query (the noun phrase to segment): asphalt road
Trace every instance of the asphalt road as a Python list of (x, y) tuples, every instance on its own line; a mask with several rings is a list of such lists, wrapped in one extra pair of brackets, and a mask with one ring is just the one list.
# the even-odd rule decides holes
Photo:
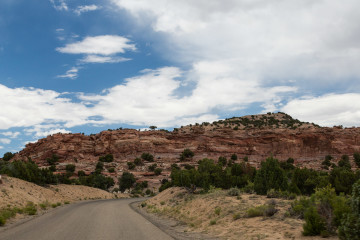
[(118, 199), (116, 200), (104, 200), (85, 202), (69, 205), (35, 218), (22, 224), (0, 232), (0, 239), (3, 240), (115, 240), (119, 239), (130, 240), (164, 240), (173, 239), (139, 214), (130, 208), (129, 204), (138, 200), (134, 199)]

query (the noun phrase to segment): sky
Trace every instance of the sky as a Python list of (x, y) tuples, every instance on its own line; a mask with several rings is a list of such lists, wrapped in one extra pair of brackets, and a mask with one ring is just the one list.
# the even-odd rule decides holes
[(28, 143), (58, 132), (92, 134), (108, 129), (127, 128), (143, 129), (155, 124), (158, 128), (171, 129), (192, 123), (210, 122), (230, 117), (281, 111), (301, 120), (317, 123), (322, 126), (359, 126), (360, 110), (360, 1), (352, 0), (181, 0), (0, 0), (0, 156), (6, 152), (18, 152)]

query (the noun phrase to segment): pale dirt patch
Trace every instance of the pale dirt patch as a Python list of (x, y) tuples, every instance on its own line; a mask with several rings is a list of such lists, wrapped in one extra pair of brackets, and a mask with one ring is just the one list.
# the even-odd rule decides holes
[[(44, 187), (12, 177), (3, 177), (0, 186), (0, 209), (8, 207), (23, 207), (26, 203), (30, 201), (36, 204), (47, 202), (50, 203), (58, 203), (73, 202), (82, 200), (99, 199), (111, 199), (117, 197), (113, 194), (100, 189), (77, 185), (66, 185), (62, 184), (58, 185), (51, 185), (48, 187)], [(119, 198), (129, 197), (127, 194), (117, 194), (118, 199)]]
[[(270, 240), (295, 239), (309, 240), (322, 239), (320, 236), (314, 237), (308, 237), (302, 236), (302, 226), (305, 221), (287, 216), (287, 212), (290, 208), (291, 200), (275, 199), (276, 203), (276, 207), (279, 211), (273, 217), (256, 217), (250, 218), (246, 217), (246, 210), (253, 207), (266, 204), (271, 200), (263, 196), (242, 193), (239, 197), (227, 195), (228, 190), (216, 190), (208, 194), (189, 194), (184, 188), (169, 188), (151, 199), (147, 200), (145, 208), (149, 212), (171, 217), (187, 225), (187, 231), (202, 232), (225, 239), (266, 239)], [(233, 216), (237, 214), (241, 217), (235, 220)], [(338, 239), (337, 237), (327, 238), (333, 240)]]

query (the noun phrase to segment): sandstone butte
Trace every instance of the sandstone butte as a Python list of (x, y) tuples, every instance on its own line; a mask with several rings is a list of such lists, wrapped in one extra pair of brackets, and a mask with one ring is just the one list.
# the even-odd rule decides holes
[[(235, 153), (238, 157), (238, 162), (247, 156), (249, 164), (258, 167), (262, 161), (271, 155), (282, 161), (293, 158), (297, 166), (319, 169), (326, 155), (331, 155), (336, 163), (343, 154), (349, 155), (351, 160), (354, 152), (360, 152), (360, 128), (344, 128), (340, 126), (330, 127), (320, 127), (315, 124), (301, 122), (282, 112), (231, 118), (215, 122), (190, 125), (176, 129), (171, 132), (164, 130), (140, 131), (133, 129), (123, 129), (103, 131), (97, 134), (86, 135), (78, 133), (72, 134), (55, 134), (26, 145), (24, 149), (15, 155), (14, 159), (25, 159), (30, 158), (43, 168), (48, 166), (46, 159), (56, 154), (60, 160), (57, 166), (57, 172), (65, 172), (65, 165), (70, 164), (76, 165), (76, 171), (83, 170), (88, 174), (93, 172), (100, 156), (112, 153), (115, 162), (105, 163), (103, 174), (114, 177), (115, 181), (125, 171), (129, 171), (126, 163), (135, 159), (145, 152), (154, 155), (154, 161), (163, 171), (159, 177), (147, 169), (154, 162), (147, 162), (142, 166), (138, 166), (130, 171), (137, 177), (138, 181), (148, 180), (151, 187), (158, 186), (161, 179), (166, 178), (170, 175), (171, 164), (176, 163), (180, 165), (190, 164), (196, 165), (197, 161), (204, 158), (210, 158), (216, 160), (221, 156), (229, 158)], [(182, 151), (188, 148), (196, 154), (193, 158), (180, 162), (179, 157)], [(110, 173), (107, 169), (115, 167), (115, 173)]]

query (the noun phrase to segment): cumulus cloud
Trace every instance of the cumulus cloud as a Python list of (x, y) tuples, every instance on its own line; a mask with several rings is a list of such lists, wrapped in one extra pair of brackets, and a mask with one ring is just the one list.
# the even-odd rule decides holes
[[(154, 70), (149, 70), (143, 71), (142, 75), (127, 79), (125, 84), (119, 85), (106, 90), (104, 94), (100, 95), (84, 95), (80, 96), (81, 100), (94, 103), (92, 109), (96, 115), (102, 115), (102, 122), (113, 123), (122, 122), (137, 125), (148, 125), (154, 124), (168, 127), (175, 126), (187, 123), (191, 121), (213, 121), (220, 117), (216, 114), (211, 114), (215, 109), (220, 107), (225, 109), (236, 108), (240, 109), (246, 107), (248, 103), (257, 102), (272, 102), (284, 93), (296, 91), (296, 89), (288, 87), (262, 88), (255, 84), (244, 81), (238, 81), (234, 83), (226, 70), (217, 65), (208, 65), (197, 66), (193, 74), (201, 76), (197, 85), (190, 95), (179, 97), (174, 94), (180, 88), (182, 83), (180, 79), (183, 75), (179, 68), (171, 67), (166, 67)], [(203, 73), (207, 69), (212, 69), (212, 72), (205, 76)], [(228, 96), (232, 96), (231, 100)]]
[[(244, 108), (251, 102), (270, 103), (275, 102), (284, 94), (297, 90), (289, 87), (277, 87), (263, 88), (254, 83), (238, 81), (235, 86), (227, 70), (209, 63), (211, 65), (198, 65), (192, 74), (202, 76), (191, 94), (184, 96), (180, 96), (176, 93), (182, 86), (184, 74), (178, 67), (165, 67), (153, 70), (144, 70), (137, 76), (127, 79), (124, 83), (105, 90), (100, 94), (83, 94), (75, 95), (74, 99), (66, 98), (65, 95), (54, 91), (30, 88), (9, 88), (0, 84), (0, 102), (3, 111), (8, 113), (0, 117), (0, 129), (8, 129), (12, 127), (25, 127), (28, 134), (34, 134), (38, 137), (57, 132), (68, 132), (67, 128), (88, 124), (102, 124), (125, 123), (133, 125), (156, 125), (160, 127), (169, 127), (183, 125), (188, 123), (217, 120), (220, 116), (215, 112), (216, 108), (230, 109), (237, 108)], [(210, 72), (207, 76), (201, 72), (209, 68), (213, 70), (214, 78)], [(233, 96), (229, 101), (229, 96)]]
[(55, 9), (58, 11), (68, 11), (69, 9), (67, 3), (66, 4), (65, 0), (50, 0), (50, 1), (54, 8)]
[(360, 118), (360, 107), (356, 103), (360, 102), (360, 94), (356, 93), (347, 93), (345, 94), (328, 94), (323, 96), (317, 97), (306, 97), (298, 99), (294, 99), (288, 102), (281, 110), (285, 112), (304, 121), (314, 122), (320, 125), (327, 126), (341, 125), (348, 126), (359, 126)]
[(20, 132), (16, 132), (6, 131), (8, 132), (4, 132), (0, 133), (2, 135), (12, 138), (17, 138), (20, 134)]
[(81, 59), (81, 62), (86, 63), (117, 63), (131, 60), (132, 59), (120, 57), (101, 56), (97, 55), (88, 55)]
[[(124, 37), (115, 35), (99, 35), (101, 36), (87, 37), (80, 41), (70, 43), (63, 47), (55, 48), (59, 52), (69, 54), (79, 54), (86, 55), (78, 62), (83, 64), (90, 63), (117, 63), (131, 60), (131, 59), (117, 56), (118, 54), (122, 54), (128, 51), (136, 51), (136, 46), (128, 39)], [(64, 77), (73, 79), (77, 77), (78, 72), (78, 68), (73, 68), (63, 75), (57, 77)]]
[(79, 68), (77, 67), (73, 67), (69, 70), (65, 72), (67, 73), (60, 75), (56, 76), (59, 78), (63, 78), (76, 79), (78, 76)]
[(4, 113), (7, 113), (0, 116), (0, 129), (8, 129), (12, 127), (31, 127), (43, 123), (59, 122), (66, 127), (71, 127), (87, 123), (86, 118), (90, 115), (88, 109), (83, 104), (74, 102), (69, 98), (64, 97), (61, 93), (49, 90), (45, 90), (33, 88), (9, 88), (0, 84), (0, 104)]
[[(194, 82), (193, 96), (204, 96), (205, 102), (211, 102), (206, 106), (219, 105), (230, 106), (234, 109), (245, 108), (257, 102), (266, 110), (277, 111), (290, 99), (310, 94), (325, 100), (332, 100), (325, 94), (335, 90), (339, 92), (349, 92), (349, 86), (355, 89), (360, 89), (360, 69), (357, 65), (360, 60), (360, 44), (358, 40), (360, 36), (360, 16), (356, 11), (360, 6), (360, 2), (356, 0), (349, 0), (345, 3), (334, 0), (324, 1), (297, 0), (293, 1), (262, 0), (196, 1), (187, 0), (179, 1), (156, 0), (152, 1), (112, 0), (113, 4), (130, 13), (142, 25), (167, 36), (162, 44), (162, 54), (169, 59), (192, 66), (187, 75), (189, 80)], [(286, 97), (277, 96), (277, 90), (295, 93)], [(317, 117), (319, 123), (326, 123), (327, 116)], [(343, 111), (339, 111), (337, 117), (335, 122), (340, 122)], [(318, 98), (312, 98), (314, 105)], [(317, 114), (315, 110), (313, 116)]]
[(96, 5), (92, 4), (93, 5), (88, 5), (78, 6), (74, 11), (74, 13), (78, 14), (76, 15), (81, 15), (81, 14), (86, 12), (93, 11), (100, 9), (102, 7), (100, 7)]
[(38, 138), (45, 137), (49, 135), (52, 135), (58, 133), (71, 133), (71, 131), (65, 129), (59, 128), (57, 129), (51, 129), (47, 131), (35, 131), (35, 137)]
[(11, 140), (6, 138), (0, 138), (0, 143), (5, 144), (10, 144), (11, 142)]
[(128, 39), (124, 37), (115, 35), (100, 35), (102, 36), (87, 37), (81, 41), (76, 42), (68, 44), (64, 47), (55, 48), (56, 50), (62, 53), (73, 54), (90, 54), (103, 55), (107, 56), (125, 52), (127, 50), (135, 51), (136, 49), (135, 45)]

